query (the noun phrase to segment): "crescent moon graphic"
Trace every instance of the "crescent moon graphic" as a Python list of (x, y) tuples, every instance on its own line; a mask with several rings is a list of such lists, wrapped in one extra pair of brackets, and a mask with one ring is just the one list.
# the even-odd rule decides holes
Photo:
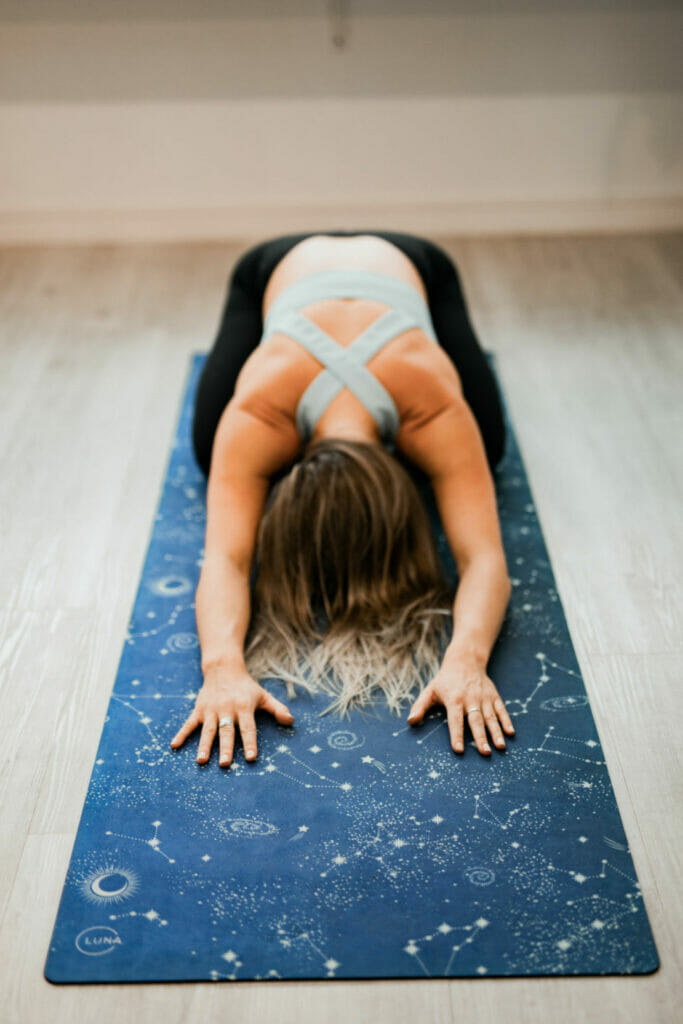
[(102, 889), (102, 883), (104, 880), (111, 879), (112, 875), (107, 873), (93, 879), (89, 885), (93, 894), (101, 898), (112, 899), (122, 894), (129, 887), (129, 882), (127, 878), (122, 875), (122, 884), (117, 888), (112, 888)]
[(84, 898), (90, 903), (103, 904), (118, 902), (128, 899), (136, 893), (140, 884), (137, 873), (130, 868), (109, 864), (105, 864), (81, 877), (79, 881), (80, 890)]

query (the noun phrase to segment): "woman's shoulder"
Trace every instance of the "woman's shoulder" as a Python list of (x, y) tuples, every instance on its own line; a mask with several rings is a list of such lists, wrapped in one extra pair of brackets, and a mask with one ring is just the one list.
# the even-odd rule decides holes
[(382, 382), (394, 399), (404, 432), (414, 430), (434, 416), (462, 392), (460, 378), (454, 365), (443, 349), (420, 331), (416, 330), (405, 336), (404, 343), (396, 346), (391, 358), (377, 364), (376, 371)]
[(222, 413), (217, 427), (214, 444), (216, 455), (214, 460), (223, 467), (233, 465), (257, 474), (271, 475), (295, 459), (301, 448), (301, 441), (291, 410), (297, 391), (297, 381), (292, 379), (291, 365), (258, 358), (258, 353), (253, 353), (250, 359), (252, 367), (244, 366), (237, 380), (234, 392)]

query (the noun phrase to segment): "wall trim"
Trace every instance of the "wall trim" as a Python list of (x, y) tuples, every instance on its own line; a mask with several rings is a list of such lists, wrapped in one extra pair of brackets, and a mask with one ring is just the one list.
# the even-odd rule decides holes
[(401, 230), (429, 235), (477, 235), (602, 233), (683, 230), (683, 200), (682, 196), (601, 200), (404, 203), (244, 204), (212, 209), (186, 209), (0, 210), (0, 245), (33, 244), (62, 244), (112, 242), (179, 242), (241, 239), (252, 236), (265, 237), (296, 231), (368, 228)]

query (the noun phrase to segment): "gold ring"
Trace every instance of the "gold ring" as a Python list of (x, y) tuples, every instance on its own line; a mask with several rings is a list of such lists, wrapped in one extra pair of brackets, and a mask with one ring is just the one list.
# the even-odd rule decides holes
[(468, 714), (474, 711), (480, 711), (480, 708), (477, 706), (473, 707), (469, 708), (471, 709), (466, 709), (466, 713)]

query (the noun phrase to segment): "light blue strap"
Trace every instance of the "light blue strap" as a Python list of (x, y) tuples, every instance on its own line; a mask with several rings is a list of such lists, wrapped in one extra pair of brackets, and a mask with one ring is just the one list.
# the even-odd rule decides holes
[[(413, 319), (401, 311), (391, 310), (383, 314), (376, 320), (344, 350), (352, 359), (354, 376), (360, 372), (369, 373), (364, 366), (388, 341), (414, 325)], [(311, 383), (301, 397), (297, 410), (297, 427), (304, 438), (310, 436), (321, 415), (344, 386), (329, 370), (323, 370)], [(395, 436), (399, 426), (399, 419), (394, 402), (384, 388), (379, 386), (386, 396), (381, 406), (373, 398), (373, 405), (367, 407), (378, 423), (381, 436)], [(374, 375), (370, 374), (374, 383), (379, 384)], [(319, 354), (313, 352), (317, 359)]]
[(277, 330), (289, 335), (304, 346), (312, 355), (326, 367), (307, 388), (297, 407), (297, 427), (302, 437), (309, 438), (318, 420), (332, 399), (346, 386), (365, 406), (377, 422), (381, 437), (393, 438), (398, 430), (400, 421), (393, 399), (377, 379), (363, 364), (389, 340), (413, 324), (412, 318), (396, 310), (389, 310), (375, 321), (347, 348), (340, 345), (313, 322), (295, 312), (284, 313), (277, 321)]
[(274, 324), (283, 313), (298, 310), (310, 303), (330, 298), (367, 298), (382, 302), (413, 317), (414, 325), (420, 327), (427, 336), (438, 343), (428, 306), (418, 291), (406, 282), (389, 275), (367, 270), (326, 270), (307, 275), (286, 288), (279, 294), (270, 307), (264, 323), (262, 342), (274, 332)]

